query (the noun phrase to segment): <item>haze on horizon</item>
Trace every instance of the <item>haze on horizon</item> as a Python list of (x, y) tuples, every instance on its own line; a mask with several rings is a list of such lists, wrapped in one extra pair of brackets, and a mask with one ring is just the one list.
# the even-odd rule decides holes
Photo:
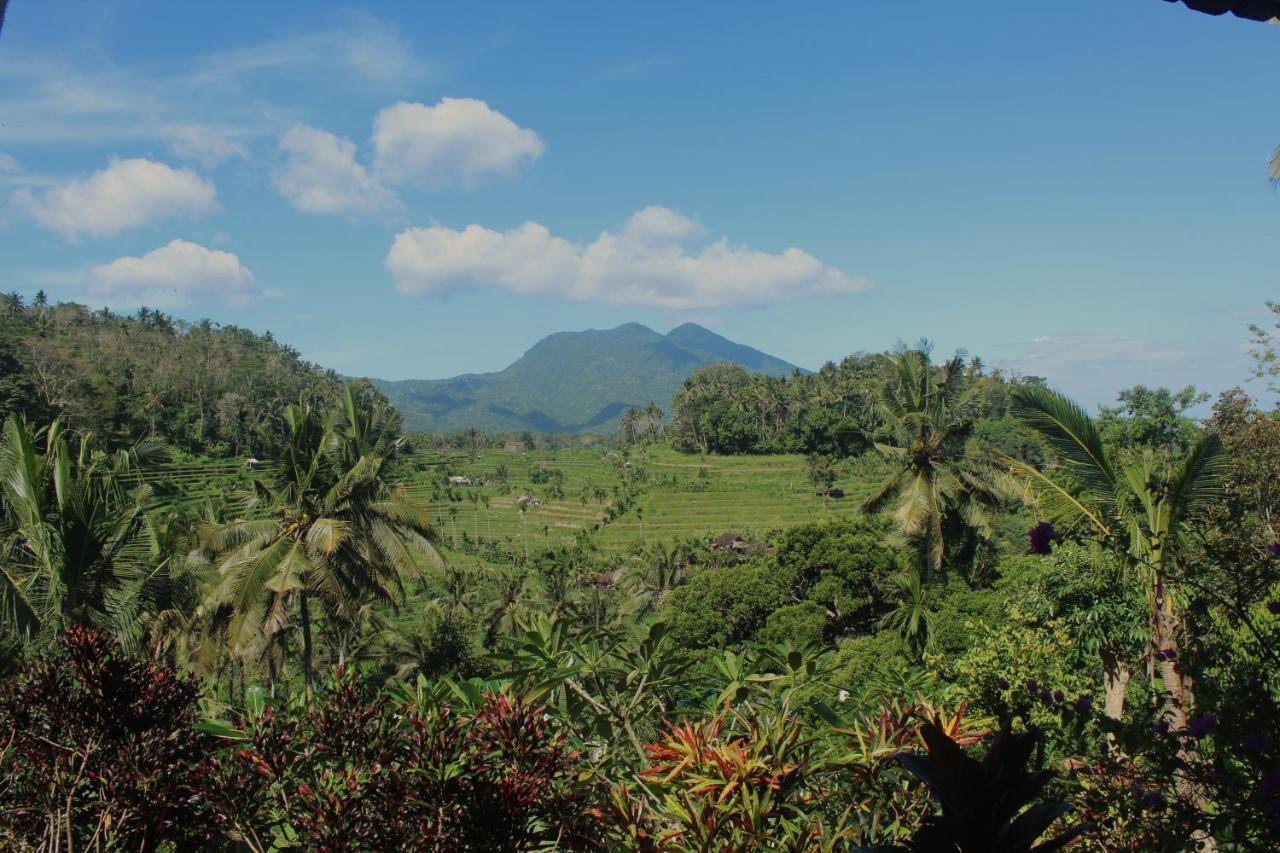
[(481, 3), (439, 9), (327, 4), (44, 4), (14, 0), (0, 42), (0, 269), (7, 289), (132, 311), (142, 305), (272, 332), (311, 359), (345, 374), (416, 380), (501, 370), (549, 333), (640, 323), (663, 332), (688, 321), (806, 368), (925, 336), (943, 353), (961, 347), (995, 365), (1042, 376), (1092, 406), (1132, 384), (1196, 384), (1212, 393), (1248, 380), (1247, 323), (1263, 321), (1275, 289), (1277, 197), (1264, 176), (1267, 156), (1280, 137), (1274, 94), (1237, 83), (1275, 77), (1280, 30), (1152, 0), (1039, 5), (1003, 1), (977, 5), (827, 4), (785, 9), (720, 4), (605, 9), (579, 2), (547, 8)]

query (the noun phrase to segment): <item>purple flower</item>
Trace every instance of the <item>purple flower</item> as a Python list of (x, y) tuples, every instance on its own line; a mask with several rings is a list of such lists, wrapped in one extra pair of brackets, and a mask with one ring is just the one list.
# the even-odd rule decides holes
[(1168, 721), (1162, 718), (1154, 724), (1153, 729), (1157, 734), (1163, 735), (1168, 733), (1170, 726)]
[(1006, 679), (1002, 678), (998, 678), (996, 683), (998, 688), (1001, 690), (1007, 690), (1010, 685)]
[(1056, 690), (1053, 694), (1053, 698), (1055, 702), (1060, 703), (1064, 701), (1065, 697), (1064, 693), (1060, 690)]
[(1034, 695), (1037, 692), (1038, 688), (1037, 682), (1033, 679), (1028, 679), (1026, 683), (1026, 688), (1029, 693)]
[(1207, 713), (1191, 721), (1187, 727), (1187, 731), (1190, 736), (1197, 739), (1203, 738), (1217, 725), (1218, 719), (1216, 714), (1212, 713)]
[(1086, 714), (1091, 710), (1092, 704), (1092, 697), (1086, 695), (1082, 695), (1073, 703), (1073, 707), (1076, 712), (1080, 714)]
[(1164, 806), (1164, 802), (1162, 798), (1154, 792), (1148, 791), (1143, 794), (1141, 798), (1141, 802), (1144, 807), (1149, 810), (1156, 811), (1161, 810)]
[(1267, 547), (1268, 553), (1272, 556), (1280, 556), (1280, 542), (1274, 542)]
[(1275, 615), (1280, 615), (1280, 601), (1269, 601), (1267, 604), (1267, 609), (1270, 614)]
[(1040, 700), (1045, 703), (1049, 703), (1052, 699), (1052, 695), (1047, 688), (1040, 689), (1039, 696)]
[(1061, 536), (1049, 521), (1040, 521), (1027, 532), (1030, 553), (1038, 555), (1047, 555), (1051, 553), (1053, 543), (1061, 540)]

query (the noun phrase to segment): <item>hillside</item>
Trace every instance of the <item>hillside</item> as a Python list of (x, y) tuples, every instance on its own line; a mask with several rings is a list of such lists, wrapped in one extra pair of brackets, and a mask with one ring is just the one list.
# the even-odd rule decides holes
[(471, 374), (440, 380), (375, 381), (402, 413), (407, 428), (432, 431), (472, 428), (490, 431), (580, 432), (613, 429), (620, 414), (630, 407), (656, 402), (665, 410), (685, 379), (698, 368), (719, 361), (735, 362), (750, 370), (774, 376), (787, 376), (800, 368), (751, 347), (736, 343), (693, 323), (686, 323), (663, 335), (641, 324), (629, 323), (613, 329), (557, 333), (542, 339), (506, 369), (495, 373)]
[(340, 383), (334, 373), (303, 360), (297, 351), (268, 334), (204, 321), (192, 323), (144, 308), (129, 316), (72, 303), (49, 304), (41, 293), (29, 305), (16, 293), (0, 299), (0, 418), (19, 413), (38, 425), (59, 417), (66, 428), (90, 433), (109, 445), (129, 445), (147, 436), (156, 436), (175, 449), (205, 456), (236, 457), (255, 454), (282, 430), (281, 409), (303, 396), (315, 402), (336, 395)]

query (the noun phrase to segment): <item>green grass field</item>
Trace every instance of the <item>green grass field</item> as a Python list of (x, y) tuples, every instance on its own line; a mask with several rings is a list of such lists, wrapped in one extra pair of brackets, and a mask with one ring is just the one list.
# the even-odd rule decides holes
[[(464, 536), (520, 553), (527, 545), (530, 553), (570, 542), (579, 531), (601, 525), (591, 538), (605, 553), (618, 553), (640, 543), (678, 540), (733, 531), (749, 536), (809, 521), (857, 514), (857, 505), (873, 490), (879, 472), (845, 467), (835, 485), (846, 493), (842, 500), (819, 497), (809, 483), (807, 461), (800, 455), (739, 456), (735, 457), (685, 455), (664, 447), (651, 447), (633, 454), (626, 467), (617, 454), (600, 448), (522, 452), (492, 450), (446, 455), (432, 453), (419, 456), (405, 485), (409, 495), (427, 505), (448, 553)], [(146, 474), (169, 505), (187, 504), (219, 496), (247, 483), (250, 474), (239, 461), (163, 465)], [(608, 511), (621, 493), (625, 479), (634, 482), (636, 498), (626, 512), (608, 521)], [(483, 485), (446, 485), (449, 475), (469, 477)], [(505, 468), (505, 483), (498, 473)]]
[(843, 476), (834, 484), (847, 495), (839, 501), (818, 496), (808, 481), (808, 467), (804, 457), (796, 455), (742, 456), (691, 456), (663, 448), (649, 448), (643, 462), (651, 480), (645, 494), (626, 512), (597, 535), (597, 543), (606, 551), (623, 550), (637, 542), (670, 541), (709, 534), (714, 536), (729, 530), (742, 534), (760, 533), (818, 519), (855, 515), (858, 503), (874, 488), (870, 480)]

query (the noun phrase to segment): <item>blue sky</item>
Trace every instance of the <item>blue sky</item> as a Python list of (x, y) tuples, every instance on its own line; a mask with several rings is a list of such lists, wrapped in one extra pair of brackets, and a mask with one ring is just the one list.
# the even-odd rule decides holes
[(1264, 300), (1277, 298), (1279, 196), (1265, 181), (1265, 162), (1280, 133), (1275, 86), (1280, 66), (1280, 27), (1205, 16), (1156, 0), (1080, 0), (1070, 3), (983, 2), (412, 4), (61, 2), (13, 0), (0, 46), (0, 287), (134, 310), (141, 304), (272, 332), (311, 359), (349, 374), (424, 379), (503, 367), (547, 333), (639, 321), (662, 331), (689, 319), (810, 369), (831, 358), (927, 336), (945, 353), (956, 347), (1051, 381), (1092, 405), (1137, 382), (1224, 389), (1248, 379), (1247, 323), (1266, 320)]

